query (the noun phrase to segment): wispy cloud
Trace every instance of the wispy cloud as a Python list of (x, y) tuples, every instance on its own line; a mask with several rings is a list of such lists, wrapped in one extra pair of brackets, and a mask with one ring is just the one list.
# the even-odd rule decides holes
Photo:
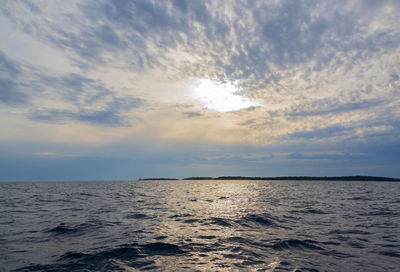
[(18, 78), (20, 74), (20, 70), (17, 64), (13, 62), (6, 57), (3, 52), (0, 51), (0, 102), (13, 106), (18, 106), (27, 102), (27, 95), (22, 92), (18, 89)]
[(305, 160), (342, 160), (347, 161), (355, 159), (364, 158), (366, 157), (366, 154), (358, 154), (338, 153), (305, 153), (295, 152), (297, 153), (293, 153), (289, 154), (288, 159)]
[(62, 77), (56, 77), (40, 76), (40, 82), (48, 89), (45, 93), (55, 100), (60, 100), (66, 104), (70, 105), (72, 109), (43, 108), (31, 111), (29, 115), (30, 119), (37, 121), (53, 122), (57, 123), (69, 120), (74, 120), (86, 122), (94, 124), (100, 124), (108, 126), (126, 126), (131, 123), (124, 119), (123, 114), (143, 105), (143, 100), (132, 96), (117, 96), (116, 92), (111, 89), (105, 87), (103, 83), (99, 80), (95, 80), (75, 74), (69, 74)]

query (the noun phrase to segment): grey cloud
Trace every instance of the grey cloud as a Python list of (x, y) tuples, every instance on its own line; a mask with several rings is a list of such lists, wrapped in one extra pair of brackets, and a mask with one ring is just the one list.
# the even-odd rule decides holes
[[(395, 138), (399, 135), (399, 120), (379, 115), (373, 119), (365, 121), (352, 122), (348, 123), (337, 123), (325, 126), (326, 127), (316, 127), (312, 129), (308, 130), (297, 130), (294, 132), (287, 135), (288, 139), (311, 139), (316, 140), (332, 138), (337, 137), (345, 137), (349, 139), (353, 138), (361, 137), (365, 139), (377, 137), (381, 140), (383, 139), (388, 140)], [(363, 132), (361, 136), (357, 136), (356, 131), (360, 130)], [(379, 130), (383, 126), (386, 128), (383, 130)], [(372, 129), (377, 127), (377, 130)]]
[(6, 57), (3, 52), (0, 51), (0, 102), (13, 106), (23, 105), (27, 103), (28, 98), (26, 94), (19, 89), (18, 82), (18, 78), (21, 73), (20, 68), (18, 65)]
[(34, 121), (61, 124), (72, 120), (81, 121), (93, 124), (98, 124), (108, 126), (126, 126), (127, 124), (121, 120), (117, 112), (113, 112), (112, 110), (98, 111), (86, 112), (88, 111), (77, 111), (50, 109), (43, 109), (45, 110), (35, 111), (29, 114), (29, 118)]
[(8, 105), (15, 106), (24, 105), (27, 101), (27, 96), (23, 93), (19, 91), (18, 92), (17, 85), (13, 80), (0, 78), (0, 102), (2, 102)]
[(135, 108), (142, 106), (144, 102), (142, 99), (131, 96), (120, 97), (115, 95), (115, 91), (105, 87), (101, 81), (92, 79), (76, 74), (69, 74), (59, 77), (41, 76), (41, 82), (51, 90), (51, 94), (56, 97), (61, 96), (62, 101), (71, 103), (75, 110), (69, 110), (47, 109), (35, 110), (30, 113), (29, 118), (33, 120), (54, 123), (62, 123), (71, 120), (75, 120), (94, 124), (98, 124), (108, 126), (128, 126), (131, 124), (124, 119), (124, 114)]
[(16, 63), (14, 63), (5, 56), (3, 52), (0, 51), (0, 70), (2, 77), (5, 76), (11, 77), (12, 76), (16, 76), (20, 73), (20, 69), (18, 68)]
[(354, 102), (341, 102), (337, 99), (323, 99), (307, 102), (294, 106), (288, 110), (285, 111), (285, 114), (291, 119), (296, 119), (301, 117), (318, 116), (322, 116), (330, 114), (338, 114), (347, 112), (367, 109), (371, 109), (377, 107), (381, 107), (386, 105), (390, 103), (390, 101), (383, 99), (376, 99), (362, 100)]
[(79, 108), (75, 110), (42, 109), (33, 111), (29, 114), (29, 119), (36, 121), (51, 123), (64, 123), (68, 121), (80, 121), (92, 124), (112, 127), (125, 126), (131, 126), (132, 124), (124, 118), (123, 113), (131, 109), (139, 107), (142, 103), (141, 99), (129, 98), (131, 99), (123, 98), (118, 99), (114, 98), (112, 102), (108, 103), (104, 109), (98, 110), (92, 110), (84, 108)]
[(202, 115), (200, 112), (195, 112), (191, 111), (189, 112), (183, 112), (182, 114), (186, 117), (191, 118), (203, 116)]
[(366, 157), (366, 154), (347, 154), (343, 153), (333, 154), (326, 153), (312, 154), (308, 154), (299, 152), (295, 152), (288, 155), (288, 159), (312, 160), (348, 160), (361, 159)]
[[(261, 32), (263, 36), (263, 40), (273, 47), (270, 52), (274, 63), (283, 65), (301, 62), (312, 57), (313, 54), (320, 43), (323, 32), (328, 25), (323, 16), (313, 20), (309, 11), (309, 6), (316, 5), (316, 1), (283, 1), (281, 5), (274, 7), (269, 10), (268, 7), (255, 11), (255, 15), (256, 21), (261, 25)], [(264, 11), (268, 9), (267, 15)]]
[(228, 164), (265, 164), (266, 161), (270, 161), (276, 158), (276, 155), (272, 154), (267, 154), (254, 156), (250, 155), (240, 154), (223, 154), (225, 155), (209, 156), (195, 158), (195, 160), (203, 162), (211, 163)]
[(251, 119), (250, 119), (240, 123), (239, 125), (242, 126), (248, 126), (254, 124), (256, 120), (257, 119), (253, 118)]
[[(71, 120), (75, 120), (93, 124), (99, 124), (107, 126), (127, 126), (131, 125), (125, 118), (125, 114), (133, 109), (144, 105), (144, 101), (139, 98), (131, 96), (118, 96), (113, 89), (107, 88), (101, 80), (94, 80), (78, 74), (70, 74), (54, 77), (39, 70), (37, 71), (33, 70), (32, 67), (18, 64), (9, 59), (0, 51), (0, 102), (1, 102), (13, 107), (25, 107), (30, 112), (28, 116), (31, 120), (54, 123), (63, 123)], [(63, 110), (47, 108), (37, 110), (38, 106), (33, 104), (32, 98), (45, 98), (56, 101), (54, 102), (68, 103), (73, 110)]]
[(246, 112), (247, 110), (248, 112), (253, 111), (257, 109), (258, 108), (254, 106), (249, 106), (251, 107), (245, 108)]
[(338, 124), (334, 125), (328, 126), (327, 127), (317, 128), (311, 130), (307, 130), (297, 131), (292, 133), (288, 135), (290, 138), (301, 139), (319, 139), (340, 136), (350, 135), (353, 130), (355, 130), (355, 128), (351, 127), (346, 127), (342, 125)]
[(79, 106), (90, 105), (99, 101), (107, 97), (113, 97), (113, 90), (106, 88), (100, 80), (95, 80), (76, 74), (71, 73), (58, 77), (51, 76), (40, 74), (37, 75), (42, 85), (49, 87), (55, 92), (52, 93), (62, 96), (64, 100), (72, 102), (74, 105)]
[[(117, 60), (121, 59), (121, 52), (125, 53), (124, 62), (128, 53), (129, 57), (128, 68), (133, 69), (138, 71), (159, 65), (164, 53), (170, 49), (175, 47), (180, 40), (178, 32), (187, 27), (187, 26), (175, 12), (170, 11), (168, 3), (147, 1), (106, 1), (102, 3), (96, 2), (94, 4), (90, 2), (86, 2), (81, 5), (83, 14), (91, 21), (84, 25), (78, 25), (78, 33), (67, 31), (61, 26), (53, 26), (49, 29), (44, 38), (62, 48), (71, 49), (81, 57), (80, 61), (85, 61), (87, 65), (106, 63), (109, 59), (105, 60), (104, 54), (113, 54), (113, 58)], [(157, 50), (152, 52), (148, 47), (149, 42), (154, 44)]]
[(121, 46), (121, 41), (119, 37), (110, 26), (111, 25), (104, 25), (100, 27), (96, 33), (96, 34), (102, 42), (106, 44), (110, 44), (114, 46)]

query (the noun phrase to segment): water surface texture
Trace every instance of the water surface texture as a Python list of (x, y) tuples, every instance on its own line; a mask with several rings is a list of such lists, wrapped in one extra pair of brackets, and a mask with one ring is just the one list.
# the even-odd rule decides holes
[(136, 271), (140, 270), (165, 271), (400, 271), (400, 183), (378, 182), (357, 182), (309, 181), (183, 180), (179, 181), (73, 182), (0, 183), (0, 270), (35, 271)]

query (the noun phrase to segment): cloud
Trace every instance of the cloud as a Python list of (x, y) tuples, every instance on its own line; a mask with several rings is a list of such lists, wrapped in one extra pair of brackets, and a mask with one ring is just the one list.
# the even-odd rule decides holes
[[(56, 124), (63, 123), (70, 121), (79, 121), (96, 125), (113, 126), (130, 126), (131, 122), (124, 117), (124, 115), (134, 109), (144, 105), (144, 100), (130, 95), (120, 95), (114, 90), (106, 87), (101, 80), (96, 80), (77, 74), (72, 73), (60, 76), (55, 76), (40, 70), (33, 70), (31, 66), (18, 64), (6, 58), (4, 54), (0, 52), (1, 75), (0, 80), (0, 101), (11, 107), (24, 108), (28, 110), (28, 118), (31, 120)], [(58, 107), (53, 107), (55, 103)]]
[(118, 107), (122, 110), (127, 110), (143, 102), (138, 98), (134, 98), (131, 96), (121, 97), (117, 97), (117, 91), (106, 87), (102, 81), (97, 79), (96, 80), (77, 74), (68, 74), (60, 76), (55, 76), (39, 75), (40, 79), (40, 84), (50, 87), (50, 92), (58, 96), (67, 101), (71, 101), (75, 106), (84, 107), (92, 106), (98, 104), (103, 104), (107, 107)]
[(199, 112), (196, 112), (190, 111), (188, 112), (183, 112), (183, 115), (189, 118), (199, 117), (203, 115)]
[(27, 102), (27, 95), (20, 91), (18, 87), (18, 78), (21, 73), (19, 66), (14, 62), (10, 60), (5, 56), (3, 52), (0, 51), (0, 102), (13, 106), (19, 106)]
[(338, 125), (329, 126), (320, 128), (316, 128), (309, 130), (303, 130), (294, 132), (288, 135), (290, 138), (295, 139), (316, 139), (329, 138), (341, 136), (345, 136), (352, 135), (352, 131), (356, 129), (350, 126), (345, 127), (347, 126), (336, 124)]
[(132, 125), (123, 119), (120, 114), (120, 110), (111, 108), (100, 111), (74, 111), (51, 109), (46, 109), (30, 112), (29, 118), (34, 121), (46, 122), (51, 123), (58, 124), (62, 124), (68, 121), (80, 121), (92, 124), (99, 125), (109, 126), (113, 127), (118, 126), (128, 126)]
[(47, 92), (49, 95), (65, 104), (69, 104), (73, 109), (42, 108), (30, 111), (29, 118), (32, 120), (53, 123), (64, 123), (70, 120), (80, 121), (92, 124), (108, 126), (130, 126), (131, 122), (124, 119), (124, 114), (143, 105), (143, 99), (127, 96), (117, 96), (114, 90), (106, 88), (101, 81), (87, 78), (77, 74), (68, 74), (64, 76), (58, 77), (41, 76), (41, 82), (49, 88)]
[(257, 119), (254, 118), (250, 119), (240, 123), (240, 126), (248, 126), (254, 124), (256, 120)]
[(322, 116), (331, 114), (332, 115), (363, 110), (368, 110), (372, 109), (376, 107), (384, 107), (391, 102), (387, 99), (374, 99), (358, 101), (350, 101), (346, 100), (342, 103), (337, 97), (336, 99), (330, 98), (315, 100), (306, 102), (292, 107), (287, 111), (287, 115), (291, 118), (295, 118), (311, 116)]
[(332, 154), (328, 153), (311, 153), (311, 154), (296, 152), (297, 153), (292, 153), (288, 155), (288, 159), (305, 160), (344, 160), (349, 161), (347, 160), (361, 159), (366, 157), (366, 154), (355, 154), (335, 153)]

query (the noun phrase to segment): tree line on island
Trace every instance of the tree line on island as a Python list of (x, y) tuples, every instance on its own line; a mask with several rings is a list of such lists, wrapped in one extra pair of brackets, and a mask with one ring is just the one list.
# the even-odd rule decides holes
[(290, 180), (309, 181), (313, 180), (330, 181), (384, 181), (399, 182), (400, 180), (399, 178), (393, 178), (373, 176), (363, 176), (357, 175), (355, 176), (334, 176), (330, 177), (326, 176), (292, 176), (270, 177), (257, 177), (235, 176), (222, 176), (214, 178), (212, 177), (190, 177), (181, 179), (173, 178), (141, 178), (138, 180), (283, 180), (281, 181)]

